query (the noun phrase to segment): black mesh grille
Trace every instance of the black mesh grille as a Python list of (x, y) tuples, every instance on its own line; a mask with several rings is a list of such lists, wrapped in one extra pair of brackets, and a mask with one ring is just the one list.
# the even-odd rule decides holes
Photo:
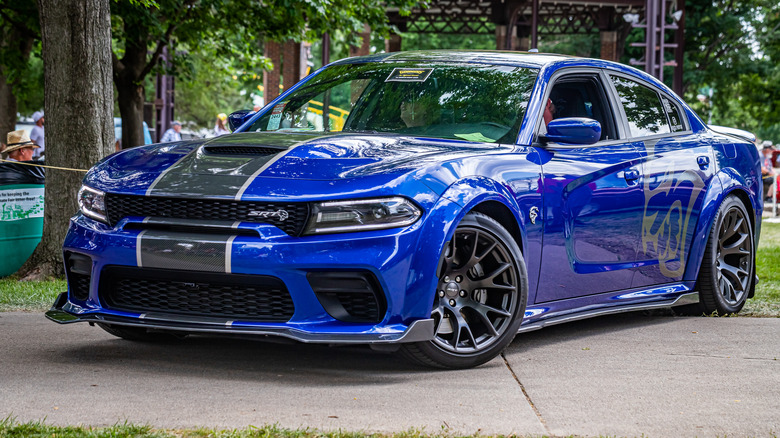
[(386, 311), (386, 302), (380, 285), (372, 273), (363, 271), (347, 272), (311, 272), (307, 274), (307, 278), (318, 299), (328, 313), (335, 319), (347, 322), (378, 322), (382, 320)]
[(122, 219), (129, 216), (189, 219), (238, 221), (273, 224), (289, 235), (297, 236), (301, 234), (309, 214), (309, 207), (307, 203), (271, 203), (210, 199), (176, 198), (130, 195), (113, 194), (109, 193), (106, 197), (106, 207), (109, 223), (113, 226)]
[(372, 321), (376, 321), (380, 320), (379, 308), (379, 304), (373, 293), (368, 292), (364, 293), (334, 293), (332, 294), (341, 304), (349, 315), (358, 320)]
[(251, 155), (255, 156), (274, 155), (284, 151), (281, 149), (264, 147), (242, 146), (207, 146), (203, 148), (208, 154), (231, 155)]
[(108, 267), (102, 271), (99, 292), (101, 299), (106, 306), (111, 309), (144, 313), (155, 312), (177, 314), (198, 317), (213, 317), (264, 322), (284, 322), (289, 320), (294, 312), (294, 304), (283, 282), (276, 277), (229, 274), (223, 274), (165, 270), (142, 268)]
[(86, 301), (89, 297), (91, 278), (92, 260), (86, 255), (69, 252), (65, 252), (64, 256), (66, 269), (66, 273), (68, 284), (68, 289), (71, 297), (77, 300)]
[(87, 275), (70, 272), (67, 277), (69, 285), (69, 289), (72, 297), (78, 300), (84, 301), (88, 299), (91, 276)]

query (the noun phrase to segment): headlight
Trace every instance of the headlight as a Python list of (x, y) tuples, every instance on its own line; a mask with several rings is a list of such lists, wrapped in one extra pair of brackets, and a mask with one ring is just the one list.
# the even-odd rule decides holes
[(313, 204), (310, 218), (304, 234), (338, 233), (384, 229), (407, 226), (415, 222), (422, 214), (421, 210), (409, 200), (401, 197), (383, 198), (359, 200), (322, 202)]
[(78, 202), (81, 212), (86, 216), (104, 223), (108, 223), (105, 207), (105, 193), (87, 186), (82, 186), (78, 194)]

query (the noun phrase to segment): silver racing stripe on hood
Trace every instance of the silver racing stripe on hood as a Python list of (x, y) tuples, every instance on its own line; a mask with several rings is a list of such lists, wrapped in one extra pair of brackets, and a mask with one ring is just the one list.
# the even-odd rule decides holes
[(266, 163), (259, 169), (251, 175), (241, 187), (234, 197), (235, 200), (240, 200), (244, 193), (254, 180), (260, 175), (267, 169), (279, 160), (281, 159), (297, 147), (310, 141), (315, 140), (323, 137), (312, 138), (312, 139), (300, 142), (290, 146), (288, 149), (281, 153), (275, 155)]
[(155, 187), (167, 174), (169, 172), (173, 169), (188, 157), (195, 153), (198, 149), (197, 147), (182, 157), (173, 164), (163, 171), (157, 177), (147, 189), (145, 195), (150, 197), (152, 191)]
[[(298, 146), (328, 136), (308, 136), (304, 138), (296, 138), (297, 142), (282, 142), (281, 146), (274, 146), (275, 143), (280, 143), (278, 139), (269, 139), (268, 148), (274, 149), (279, 147), (278, 153), (258, 156), (246, 155), (226, 155), (207, 152), (203, 148), (215, 146), (214, 142), (206, 142), (178, 161), (160, 174), (146, 191), (146, 195), (163, 196), (169, 197), (179, 195), (188, 197), (229, 198), (239, 200), (251, 183), (267, 169)], [(262, 146), (262, 144), (254, 144), (249, 140), (239, 136), (235, 145), (246, 143), (253, 146)], [(225, 139), (219, 140), (224, 143)]]

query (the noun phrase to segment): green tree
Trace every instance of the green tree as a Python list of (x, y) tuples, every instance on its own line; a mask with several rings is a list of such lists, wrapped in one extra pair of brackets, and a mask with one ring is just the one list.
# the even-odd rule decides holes
[(41, 105), (34, 109), (38, 109), (43, 105), (40, 61), (37, 70), (33, 69), (34, 65), (30, 63), (30, 55), (35, 49), (40, 54), (40, 27), (38, 23), (38, 12), (37, 3), (30, 1), (18, 1), (0, 0), (0, 135), (3, 137), (0, 141), (5, 142), (5, 133), (14, 130), (18, 108), (19, 96), (29, 100), (30, 95), (36, 95), (40, 98), (32, 100)]
[(738, 1), (720, 0), (714, 1), (697, 0), (686, 2), (686, 29), (684, 79), (686, 86), (685, 100), (696, 103), (696, 96), (702, 87), (710, 87), (715, 90), (711, 102), (693, 105), (706, 121), (711, 114), (713, 124), (731, 126), (752, 131), (765, 138), (779, 135), (780, 130), (780, 5), (774, 0), (744, 0)]
[[(355, 39), (366, 23), (375, 31), (385, 35), (389, 30), (385, 9), (388, 5), (407, 10), (417, 2), (410, 0), (394, 0), (384, 3), (367, 0), (332, 0), (328, 2), (315, 2), (307, 0), (276, 0), (260, 2), (253, 0), (159, 0), (150, 6), (123, 1), (112, 2), (112, 28), (115, 41), (113, 55), (113, 74), (118, 96), (120, 113), (123, 120), (123, 143), (130, 146), (142, 144), (142, 121), (144, 97), (144, 79), (159, 66), (159, 62), (166, 49), (170, 49), (170, 66), (165, 67), (169, 73), (177, 74), (187, 55), (178, 48), (195, 48), (204, 43), (216, 45), (219, 56), (228, 56), (239, 53), (242, 60), (251, 62), (261, 55), (263, 40), (308, 39), (313, 40), (324, 32), (340, 29)], [(171, 47), (174, 40), (177, 47)]]

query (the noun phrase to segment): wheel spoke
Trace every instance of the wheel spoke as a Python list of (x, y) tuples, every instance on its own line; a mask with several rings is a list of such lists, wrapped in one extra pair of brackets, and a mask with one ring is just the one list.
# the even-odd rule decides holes
[(488, 289), (492, 288), (493, 289), (514, 290), (517, 288), (513, 285), (505, 285), (495, 284), (494, 279), (512, 267), (512, 264), (508, 263), (503, 263), (493, 271), (482, 278), (471, 283), (474, 289)]
[(748, 273), (740, 268), (728, 265), (721, 265), (721, 271), (724, 275), (724, 278), (728, 277), (729, 283), (742, 285), (743, 287), (742, 280)]
[(469, 306), (471, 307), (481, 315), (484, 315), (486, 319), (489, 312), (505, 317), (510, 317), (511, 313), (503, 309), (497, 308), (475, 301), (473, 301)]
[(747, 234), (741, 234), (739, 239), (734, 243), (727, 245), (722, 246), (721, 254), (722, 256), (735, 254), (746, 255), (751, 252), (741, 247), (749, 237)]
[(478, 248), (478, 244), (480, 235), (478, 230), (474, 230), (474, 237), (471, 254), (470, 253), (469, 261), (465, 264), (470, 265), (475, 264), (474, 260), (476, 259), (476, 255)]
[[(490, 336), (498, 336), (498, 332), (494, 326), (493, 328), (493, 323), (487, 315), (487, 312), (494, 310), (491, 308), (484, 309), (481, 307), (487, 307), (480, 303), (471, 303), (476, 305), (471, 306), (482, 321), (482, 323), (490, 334)], [(506, 312), (508, 317), (510, 312)]]
[(463, 327), (463, 330), (465, 330), (468, 337), (468, 339), (471, 343), (472, 348), (476, 348), (477, 344), (477, 342), (474, 336), (470, 326), (466, 323)]
[(460, 314), (456, 311), (451, 314), (449, 321), (452, 326), (452, 337), (450, 340), (450, 346), (457, 351), (459, 347), (458, 346), (461, 337), (462, 327), (465, 322)]
[(476, 252), (472, 254), (472, 256), (468, 263), (468, 265), (472, 266), (477, 264), (481, 262), (484, 258), (494, 250), (497, 245), (497, 242), (492, 242), (488, 248), (479, 255), (476, 255)]
[(442, 313), (441, 308), (437, 307), (432, 310), (431, 314), (431, 318), (433, 318), (436, 323), (435, 327), (434, 328), (434, 336), (438, 336), (439, 333), (442, 327), (444, 319)]

